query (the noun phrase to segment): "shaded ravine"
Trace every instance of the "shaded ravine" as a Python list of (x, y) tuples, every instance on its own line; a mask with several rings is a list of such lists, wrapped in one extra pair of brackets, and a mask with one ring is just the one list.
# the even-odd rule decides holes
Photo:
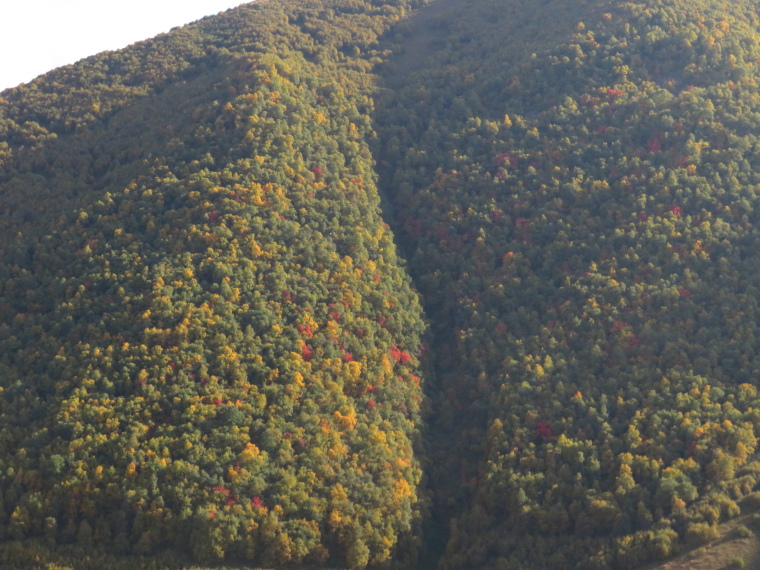
[[(426, 380), (425, 387), (429, 414), (424, 426), (423, 484), (427, 487), (430, 502), (428, 515), (423, 523), (421, 548), (417, 567), (426, 570), (437, 569), (446, 553), (451, 521), (461, 513), (461, 504), (469, 501), (473, 489), (460, 484), (461, 479), (470, 479), (484, 458), (482, 451), (474, 458), (470, 446), (473, 440), (462, 436), (465, 430), (483, 431), (487, 426), (487, 418), (480, 402), (472, 400), (468, 409), (461, 411), (462, 424), (454, 431), (448, 417), (441, 412), (445, 397), (441, 380), (451, 367), (451, 359), (455, 357), (453, 333), (447, 325), (446, 307), (432, 305), (419, 288), (420, 275), (410, 261), (414, 255), (414, 247), (402, 227), (403, 212), (393, 194), (395, 166), (393, 157), (387, 151), (387, 142), (381, 135), (374, 142), (372, 150), (378, 164), (378, 184), (383, 210), (383, 217), (391, 226), (400, 257), (407, 260), (406, 267), (421, 301), (428, 326), (427, 357), (423, 362)], [(396, 54), (383, 68), (380, 74), (381, 88), (376, 100), (376, 115), (380, 115), (397, 102), (398, 93), (412, 89), (423, 82), (419, 75), (434, 64), (439, 50), (447, 42), (446, 18), (463, 5), (462, 0), (430, 0), (427, 6), (413, 12), (397, 25), (397, 30), (386, 41)], [(442, 496), (459, 497), (457, 501), (443, 501)], [(389, 125), (375, 124), (379, 132)]]
[[(454, 383), (445, 379), (457, 373), (458, 359), (456, 331), (452, 327), (454, 306), (425, 297), (432, 292), (423, 282), (429, 276), (414, 266), (415, 240), (404, 226), (404, 205), (396, 199), (395, 192), (403, 181), (398, 179), (396, 169), (405, 156), (394, 149), (395, 137), (398, 125), (384, 119), (391, 116), (395, 121), (398, 107), (411, 98), (418, 104), (426, 97), (453, 99), (453, 95), (444, 92), (458, 62), (447, 59), (447, 43), (462, 41), (470, 56), (485, 48), (478, 36), (458, 28), (456, 23), (467, 17), (487, 18), (490, 9), (487, 2), (464, 2), (460, 0), (431, 0), (428, 5), (411, 13), (388, 34), (385, 42), (395, 55), (380, 68), (381, 87), (376, 97), (375, 127), (379, 135), (371, 149), (376, 160), (384, 219), (391, 225), (399, 253), (407, 261), (406, 266), (421, 300), (428, 324), (427, 379), (425, 386), (430, 413), (425, 425), (425, 453), (422, 459), (430, 500), (429, 515), (424, 524), (420, 562), (420, 568), (437, 569), (447, 553), (452, 523), (467, 510), (477, 491), (477, 482), (482, 475), (488, 451), (484, 435), (493, 416), (492, 407), (497, 404), (472, 395), (456, 394), (461, 405), (453, 410), (450, 402)], [(546, 50), (563, 37), (547, 37), (540, 33), (545, 23), (542, 10), (529, 10), (522, 6), (504, 6), (505, 13), (484, 25), (492, 31), (502, 24), (501, 33), (507, 38), (522, 28), (531, 41), (516, 42), (504, 62), (504, 66), (515, 67), (527, 60), (532, 52)], [(402, 142), (414, 148), (421, 144), (429, 125), (411, 121), (401, 127), (408, 138)], [(489, 70), (473, 66), (473, 75), (457, 86), (456, 95), (464, 94), (479, 80), (483, 81)], [(429, 94), (424, 92), (431, 82), (441, 89), (441, 93)], [(562, 4), (563, 0), (551, 0), (544, 6), (545, 11)], [(430, 105), (428, 120), (434, 123), (438, 109)], [(568, 22), (558, 25), (568, 33), (573, 29)], [(472, 377), (472, 384), (483, 381)]]

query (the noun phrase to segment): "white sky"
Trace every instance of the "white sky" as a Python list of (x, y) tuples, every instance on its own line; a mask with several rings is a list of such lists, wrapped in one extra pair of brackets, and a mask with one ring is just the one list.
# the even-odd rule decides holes
[(0, 0), (0, 90), (26, 82), (45, 72), (106, 50), (115, 50), (209, 15), (246, 3), (247, 0)]

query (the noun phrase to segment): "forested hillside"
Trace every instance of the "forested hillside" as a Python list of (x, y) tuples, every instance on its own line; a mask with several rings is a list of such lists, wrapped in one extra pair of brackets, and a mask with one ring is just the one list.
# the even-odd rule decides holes
[[(760, 427), (758, 311), (760, 236), (757, 229), (760, 152), (758, 134), (758, 21), (755, 3), (684, 0), (629, 2), (545, 2), (539, 11), (533, 3), (478, 1), (450, 5), (435, 16), (424, 40), (407, 40), (429, 59), (416, 63), (412, 54), (401, 54), (391, 81), (404, 89), (379, 98), (381, 179), (390, 196), (405, 252), (434, 333), (431, 360), (436, 370), (430, 447), (436, 519), (441, 524), (441, 568), (632, 568), (717, 536), (716, 523), (738, 513), (737, 502), (757, 487), (760, 470), (755, 454)], [(410, 20), (409, 31), (420, 33), (425, 20)]]
[(261, 0), (116, 52), (101, 54), (0, 94), (0, 564), (181, 567), (190, 564), (332, 567), (551, 569), (634, 568), (717, 537), (717, 524), (738, 514), (742, 499), (760, 500), (760, 394), (758, 193), (760, 189), (760, 19), (751, 0), (547, 0), (539, 4), (514, 0)]
[(422, 324), (420, 306), (398, 261), (389, 229), (381, 219), (373, 164), (366, 140), (370, 133), (368, 77), (378, 37), (403, 15), (407, 2), (311, 1), (254, 3), (118, 52), (104, 54), (46, 75), (25, 86), (3, 92), (0, 102), (0, 474), (0, 558), (3, 566), (28, 564), (59, 544), (77, 563), (110, 568), (97, 553), (155, 555), (174, 548), (174, 563), (236, 561), (274, 566), (301, 564), (361, 567), (414, 558), (419, 533), (421, 472), (418, 459), (421, 395), (418, 360)]

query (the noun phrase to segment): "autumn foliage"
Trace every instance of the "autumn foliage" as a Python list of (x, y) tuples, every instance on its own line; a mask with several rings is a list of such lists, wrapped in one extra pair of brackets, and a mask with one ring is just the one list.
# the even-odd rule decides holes
[(634, 568), (712, 539), (760, 484), (759, 446), (760, 308), (760, 175), (760, 21), (750, 0), (549, 0), (543, 3), (491, 0), (428, 3), (422, 0), (261, 0), (116, 52), (108, 52), (52, 72), (0, 96), (0, 565), (119, 567), (130, 562), (168, 568), (236, 563), (267, 567), (416, 568), (428, 562), (443, 569)]

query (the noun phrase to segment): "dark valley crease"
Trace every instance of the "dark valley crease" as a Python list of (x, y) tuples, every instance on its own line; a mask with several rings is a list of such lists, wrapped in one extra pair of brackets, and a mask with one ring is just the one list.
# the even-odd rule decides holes
[(545, 1), (489, 0), (261, 0), (119, 51), (96, 56), (0, 94), (0, 561), (7, 566), (114, 568), (211, 566), (550, 569), (636, 568), (718, 537), (718, 524), (739, 514), (739, 504), (758, 504), (760, 415), (758, 337), (760, 138), (760, 20), (750, 0)]

